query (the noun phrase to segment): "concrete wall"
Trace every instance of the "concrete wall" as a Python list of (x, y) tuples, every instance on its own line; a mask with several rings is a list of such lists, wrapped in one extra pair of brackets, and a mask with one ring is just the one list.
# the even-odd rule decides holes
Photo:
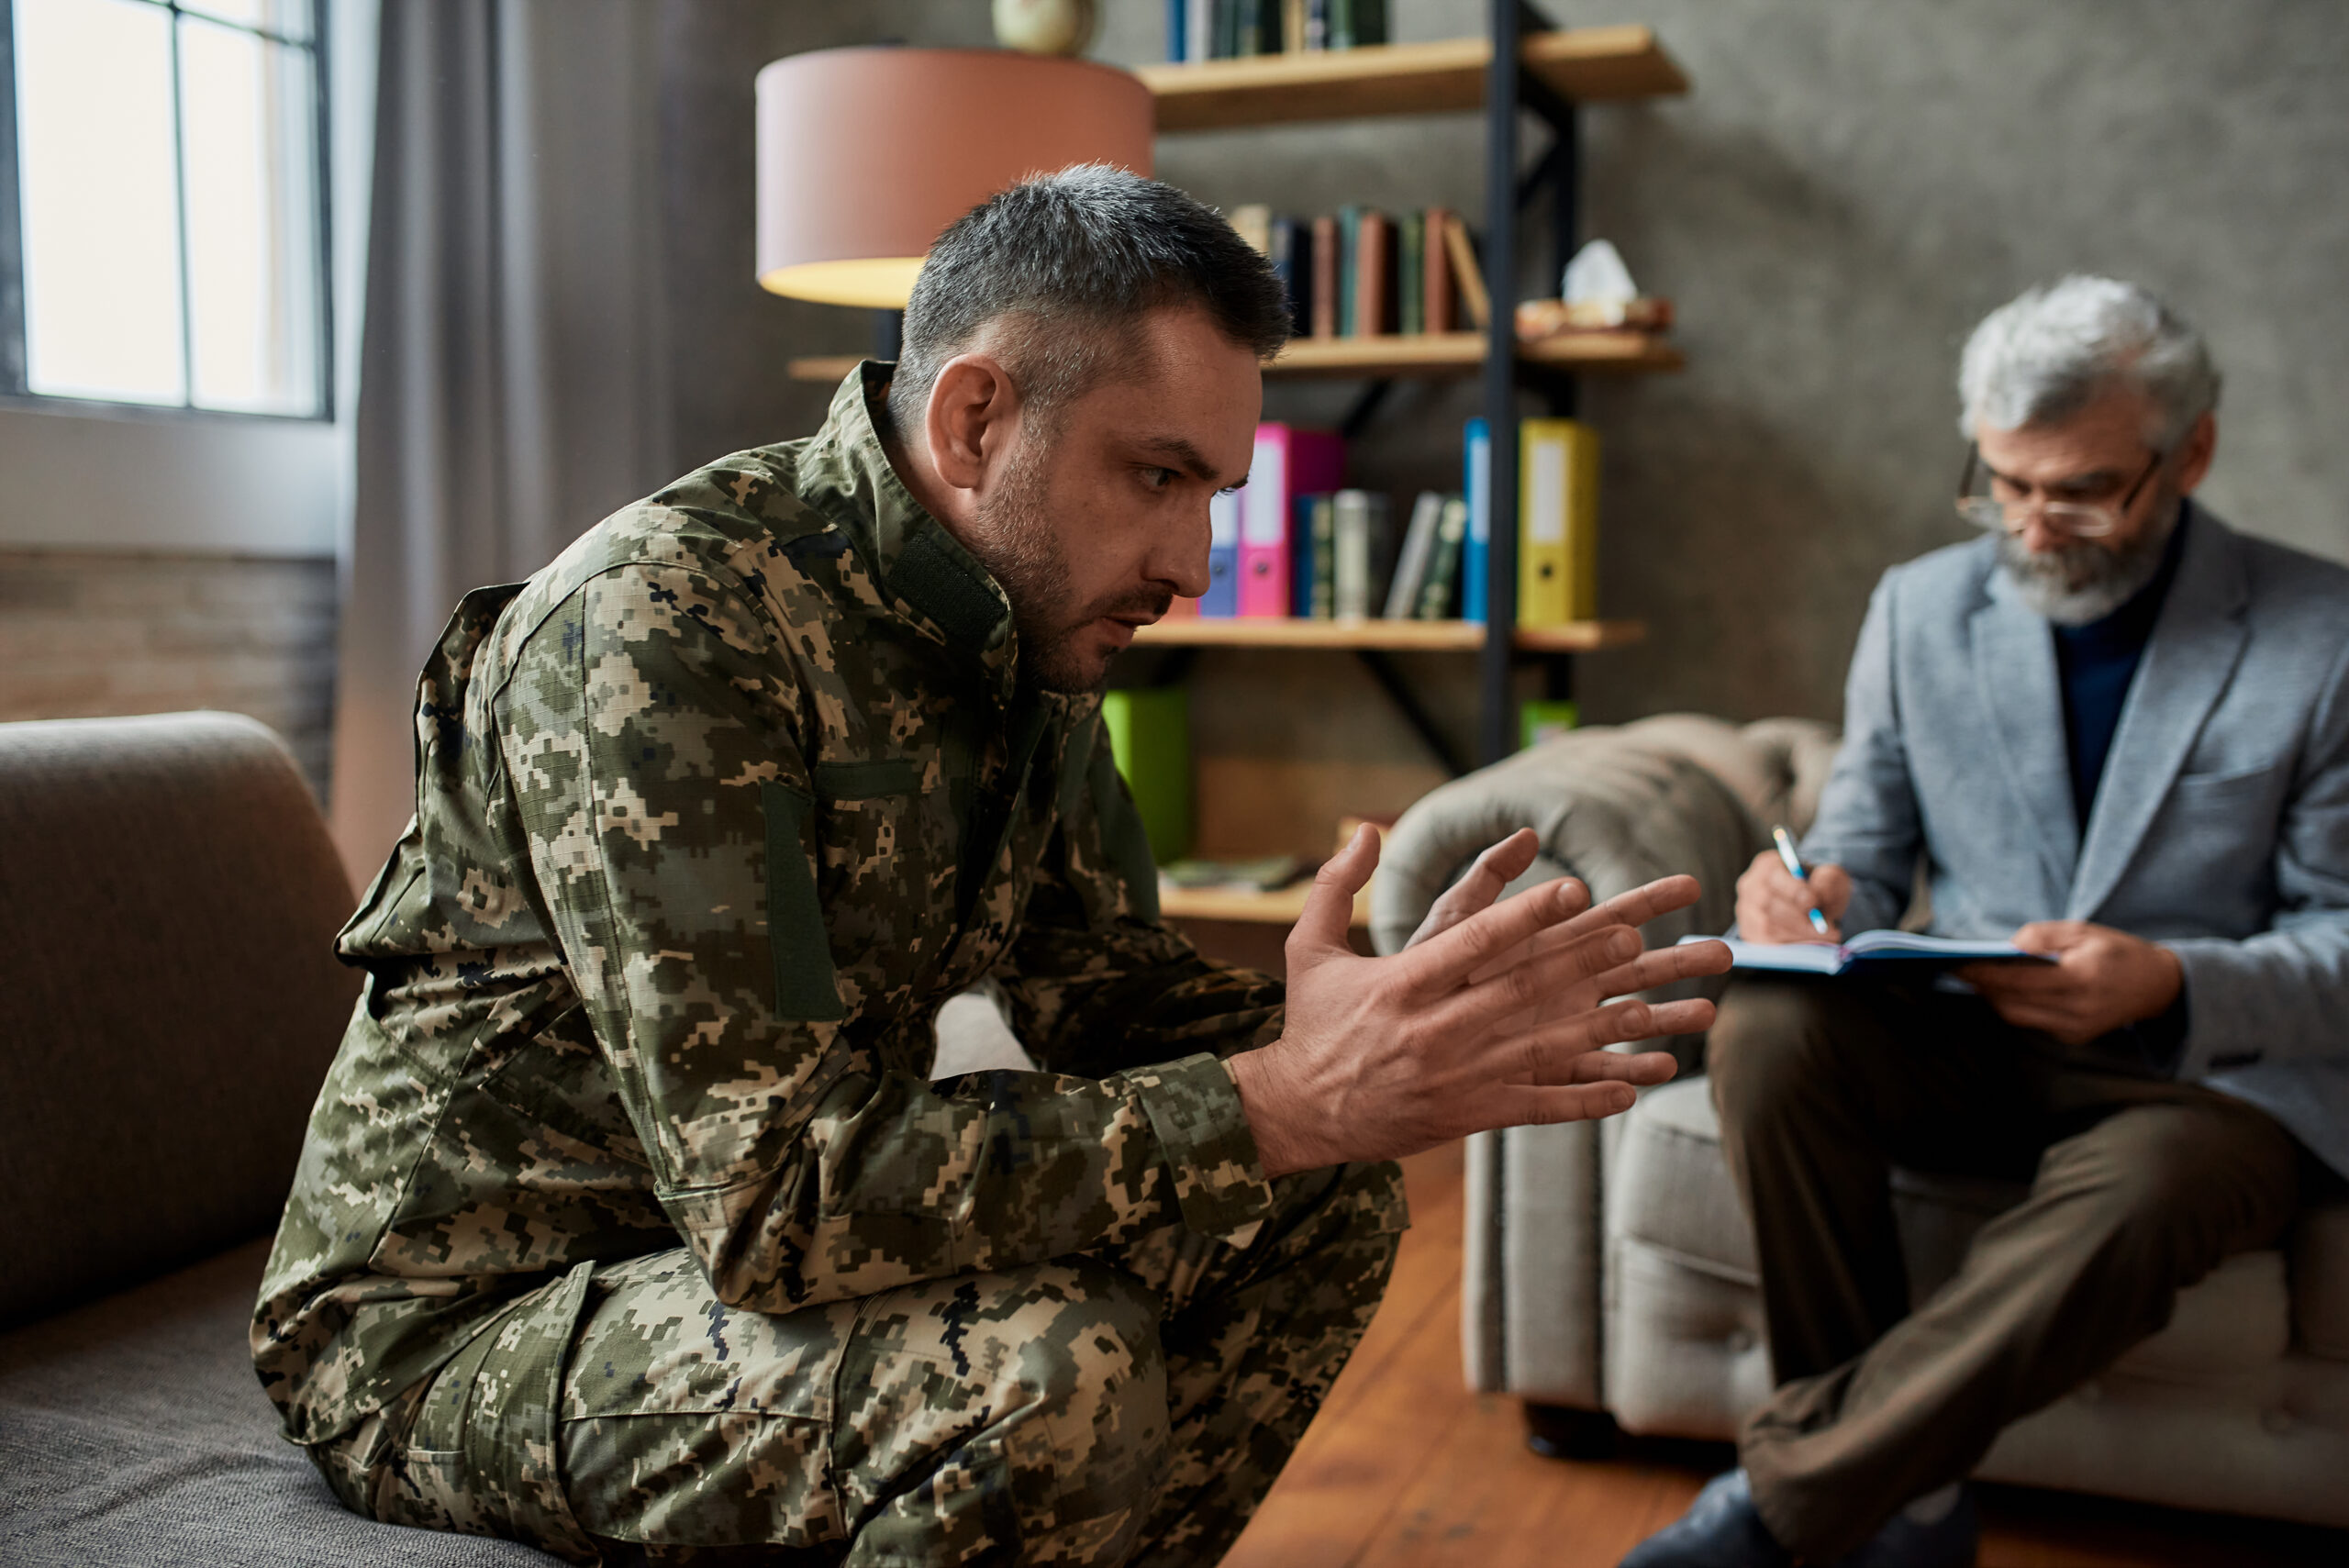
[[(2164, 291), (2207, 329), (2228, 377), (2221, 452), (2205, 497), (2243, 528), (2349, 558), (2349, 446), (2333, 438), (2349, 394), (2349, 293), (2338, 285), (2349, 248), (2349, 9), (2326, 0), (1631, 0), (1602, 7), (1553, 2), (1562, 21), (1652, 23), (1694, 81), (1687, 99), (1587, 114), (1588, 231), (1614, 238), (1645, 285), (1678, 300), (1691, 370), (1678, 378), (1590, 385), (1584, 407), (1607, 436), (1605, 607), (1654, 624), (1648, 648), (1582, 661), (1579, 681), (1595, 718), (1690, 706), (1733, 715), (1836, 714), (1842, 667), (1868, 588), (1883, 567), (1960, 535), (1944, 500), (1962, 456), (1949, 384), (1955, 346), (1978, 315), (2028, 284), (2078, 267), (2132, 274)], [(974, 0), (924, 5), (674, 0), (668, 5), (681, 451), (711, 450), (811, 425), (822, 395), (780, 383), (783, 357), (862, 348), (865, 328), (852, 314), (774, 302), (750, 283), (750, 78), (763, 61), (794, 50), (893, 36), (928, 44), (983, 41), (985, 8)], [(1159, 172), (1219, 206), (1263, 199), (1309, 213), (1349, 200), (1480, 210), (1475, 121), (1452, 117), (1165, 139)], [(1358, 462), (1364, 479), (1401, 488), (1447, 481), (1469, 397), (1419, 390), (1399, 398)], [(1097, 57), (1127, 63), (1162, 57), (1160, 0), (1107, 0)], [(1396, 0), (1400, 37), (1452, 37), (1482, 28), (1482, 0)], [(1288, 391), (1275, 404), (1299, 417), (1334, 413), (1340, 394)]]
[[(1657, 635), (1644, 650), (1583, 660), (1578, 675), (1593, 718), (1693, 707), (1740, 717), (1839, 713), (1841, 675), (1869, 587), (1885, 567), (1963, 534), (1945, 501), (1963, 457), (1950, 385), (1956, 346), (1981, 314), (2030, 284), (2080, 268), (2136, 277), (2166, 295), (2208, 333), (2227, 377), (2221, 454), (2204, 497), (2241, 528), (2349, 559), (2349, 447), (2334, 434), (2349, 403), (2349, 9), (2326, 0), (1631, 0), (1602, 6), (1552, 1), (1562, 22), (1647, 21), (1687, 70), (1687, 98), (1586, 113), (1587, 232), (1614, 239), (1645, 287), (1677, 300), (1690, 370), (1679, 378), (1587, 384), (1584, 410), (1606, 434), (1605, 610), (1649, 618)], [(1160, 173), (1219, 206), (1263, 199), (1311, 211), (1348, 199), (1479, 209), (1474, 124), (1436, 118), (1162, 140)], [(1150, 0), (1112, 0), (1104, 55), (1132, 61), (1159, 56), (1161, 23)], [(1481, 0), (1397, 0), (1404, 38), (1448, 37), (1481, 28)], [(1452, 458), (1420, 450), (1450, 427), (1397, 410), (1396, 456), (1375, 462), (1405, 484)]]

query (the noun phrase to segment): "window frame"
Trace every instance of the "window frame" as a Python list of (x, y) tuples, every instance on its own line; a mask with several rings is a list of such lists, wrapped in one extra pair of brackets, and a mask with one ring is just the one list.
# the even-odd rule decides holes
[[(0, 0), (0, 406), (114, 417), (195, 418), (310, 425), (337, 423), (331, 131), (329, 62), (329, 0), (311, 0), (309, 38), (299, 40), (264, 28), (222, 19), (173, 0), (127, 0), (170, 14), (173, 71), (173, 161), (184, 389), (179, 404), (43, 394), (28, 387), (14, 14), (16, 0)], [(314, 411), (295, 413), (210, 408), (194, 403), (190, 264), (187, 244), (185, 136), (181, 100), (181, 26), (190, 17), (309, 53), (315, 160), (310, 259), (315, 281)]]

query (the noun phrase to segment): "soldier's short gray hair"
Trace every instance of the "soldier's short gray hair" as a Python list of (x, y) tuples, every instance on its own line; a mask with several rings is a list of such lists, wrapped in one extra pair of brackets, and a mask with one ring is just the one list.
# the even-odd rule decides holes
[(2115, 384), (2145, 393), (2155, 409), (2145, 435), (2149, 445), (2166, 453), (2218, 403), (2221, 381), (2200, 335), (2162, 300), (2139, 284), (2101, 276), (2075, 274), (2027, 292), (1992, 312), (1976, 328), (1961, 356), (1958, 383), (1963, 404), (1961, 429), (1971, 438), (1977, 425), (2009, 430), (2066, 419)]
[(890, 420), (904, 436), (921, 428), (930, 390), (943, 363), (966, 350), (984, 327), (1006, 317), (1022, 317), (1020, 332), (1004, 341), (1001, 356), (1025, 405), (1043, 413), (1079, 395), (1127, 359), (1140, 321), (1152, 308), (1179, 305), (1200, 306), (1226, 338), (1264, 358), (1275, 352), (1291, 333), (1286, 293), (1267, 261), (1217, 212), (1169, 185), (1103, 164), (1083, 164), (1024, 180), (968, 212), (941, 233), (918, 274), (905, 317), (900, 357), (888, 395)]

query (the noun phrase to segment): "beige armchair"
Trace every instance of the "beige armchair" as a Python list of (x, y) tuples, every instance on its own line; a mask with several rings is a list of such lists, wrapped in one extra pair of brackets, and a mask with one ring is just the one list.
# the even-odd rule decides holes
[[(1487, 1134), (1470, 1140), (1463, 1345), (1471, 1385), (1525, 1398), (1538, 1443), (1586, 1447), (1606, 1441), (1612, 1423), (1631, 1433), (1725, 1439), (1771, 1386), (1752, 1236), (1722, 1161), (1698, 1038), (1674, 1042), (1685, 1073), (1613, 1121)], [(2172, 1323), (2091, 1383), (2007, 1430), (1978, 1471), (1985, 1478), (2349, 1527), (2349, 1204), (2305, 1212), (2285, 1250), (2237, 1256), (2180, 1297)], [(1604, 897), (1662, 873), (1691, 871), (1706, 884), (1701, 904), (1650, 928), (1652, 943), (1727, 926), (1734, 881), (1777, 822), (1807, 827), (1833, 753), (1833, 731), (1802, 720), (1737, 726), (1694, 716), (1665, 716), (1624, 727), (1579, 730), (1437, 790), (1407, 813), (1391, 834), (1373, 901), (1373, 937), (1382, 952), (1400, 948), (1434, 898), (1479, 848), (1522, 826), (1539, 831), (1544, 853), (1527, 881), (1571, 871)], [(1912, 1289), (1920, 1296), (1954, 1273), (1975, 1229), (2021, 1194), (2006, 1184), (1899, 1173), (1895, 1193)]]

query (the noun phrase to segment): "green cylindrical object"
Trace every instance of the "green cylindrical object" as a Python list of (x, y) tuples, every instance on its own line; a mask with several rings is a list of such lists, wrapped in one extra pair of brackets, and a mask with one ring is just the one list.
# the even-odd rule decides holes
[(1163, 865), (1190, 853), (1193, 830), (1193, 784), (1188, 728), (1187, 687), (1169, 686), (1110, 690), (1103, 697), (1103, 716), (1117, 766), (1134, 800), (1156, 862)]

